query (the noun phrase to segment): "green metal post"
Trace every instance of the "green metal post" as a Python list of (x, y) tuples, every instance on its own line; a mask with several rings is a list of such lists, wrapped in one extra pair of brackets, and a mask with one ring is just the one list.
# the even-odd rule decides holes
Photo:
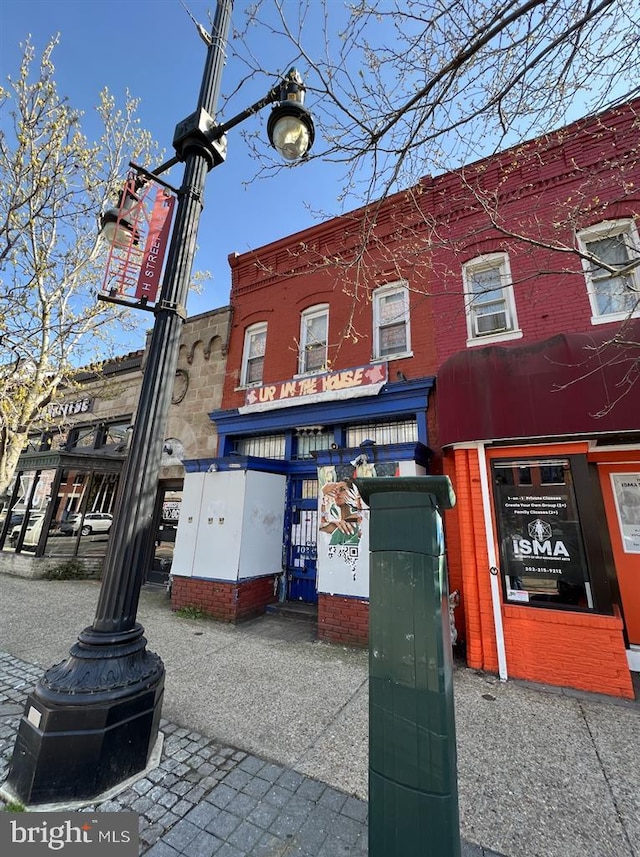
[(369, 636), (370, 664), (369, 857), (461, 857), (456, 765), (457, 760), (452, 680), (453, 669), (448, 607), (448, 594), (441, 510), (455, 505), (455, 496), (448, 477), (428, 476), (422, 477), (358, 479), (357, 484), (363, 498), (370, 508), (370, 625)]

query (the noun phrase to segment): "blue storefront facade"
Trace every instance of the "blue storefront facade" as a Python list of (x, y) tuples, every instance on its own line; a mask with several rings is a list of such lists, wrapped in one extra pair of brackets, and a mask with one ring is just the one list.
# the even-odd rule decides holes
[[(183, 506), (172, 571), (174, 607), (197, 605), (219, 618), (234, 622), (263, 611), (267, 603), (278, 599), (317, 604), (319, 635), (326, 639), (344, 639), (345, 629), (349, 634), (348, 642), (366, 643), (366, 607), (368, 600), (368, 512), (352, 481), (359, 476), (421, 475), (428, 471), (430, 457), (427, 415), (434, 377), (389, 382), (385, 365), (316, 375), (312, 386), (294, 388), (291, 383), (249, 390), (245, 407), (214, 411), (210, 415), (218, 434), (218, 454), (215, 458), (186, 461)], [(327, 621), (335, 611), (339, 604), (339, 621)], [(356, 378), (360, 384), (343, 383)]]

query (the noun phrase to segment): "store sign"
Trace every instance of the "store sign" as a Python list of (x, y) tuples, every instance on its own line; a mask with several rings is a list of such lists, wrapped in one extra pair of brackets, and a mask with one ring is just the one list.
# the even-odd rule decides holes
[(640, 473), (610, 473), (611, 481), (624, 553), (640, 554)]
[(86, 396), (77, 400), (50, 404), (47, 409), (49, 418), (65, 417), (91, 412), (93, 401), (91, 397)]
[(323, 401), (376, 395), (387, 381), (387, 364), (375, 364), (316, 375), (307, 376), (273, 384), (254, 387), (246, 392), (245, 406), (238, 408), (241, 414)]
[(572, 511), (575, 507), (566, 485), (513, 486), (497, 484), (496, 489), (497, 512), (501, 543), (504, 574), (517, 579), (533, 576), (542, 579), (562, 579), (565, 583), (581, 584), (587, 577), (580, 524)]

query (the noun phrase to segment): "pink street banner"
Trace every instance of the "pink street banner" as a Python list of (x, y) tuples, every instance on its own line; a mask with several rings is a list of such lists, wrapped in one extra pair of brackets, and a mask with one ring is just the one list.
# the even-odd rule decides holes
[(152, 303), (156, 301), (160, 286), (160, 280), (170, 229), (175, 197), (160, 187), (156, 195), (150, 218), (149, 227), (136, 288), (135, 296), (139, 299), (145, 299)]

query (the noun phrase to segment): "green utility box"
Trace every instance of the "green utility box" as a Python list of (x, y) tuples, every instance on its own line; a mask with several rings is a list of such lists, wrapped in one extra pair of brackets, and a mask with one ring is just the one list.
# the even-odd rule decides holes
[(370, 597), (369, 636), (370, 666), (369, 857), (461, 857), (457, 785), (457, 762), (452, 678), (453, 670), (442, 518), (440, 511), (455, 505), (455, 496), (448, 476), (357, 479), (358, 490), (370, 508)]

